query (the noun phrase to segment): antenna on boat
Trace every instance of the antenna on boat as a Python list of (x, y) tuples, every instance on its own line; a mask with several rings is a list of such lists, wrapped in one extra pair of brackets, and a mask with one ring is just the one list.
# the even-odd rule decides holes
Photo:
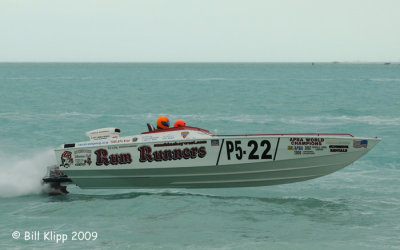
[(217, 135), (218, 133), (218, 129), (214, 129), (214, 135)]

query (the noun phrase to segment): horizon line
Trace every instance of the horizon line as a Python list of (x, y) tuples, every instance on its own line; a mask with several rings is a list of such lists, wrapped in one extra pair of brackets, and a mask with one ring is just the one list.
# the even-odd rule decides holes
[(285, 62), (275, 61), (261, 61), (263, 62), (257, 61), (224, 61), (0, 61), (0, 64), (11, 63), (33, 63), (31, 64), (38, 63), (36, 64), (44, 63), (42, 64), (51, 63), (83, 63), (92, 64), (101, 63), (130, 64), (147, 64), (145, 63), (152, 64), (209, 64), (213, 63), (218, 64), (230, 64), (228, 63), (237, 64), (243, 64), (248, 63), (255, 64), (259, 63), (260, 64), (269, 64), (267, 63), (276, 64), (291, 64), (289, 63), (297, 64), (295, 63), (304, 64), (310, 64), (308, 63), (315, 64), (317, 63), (322, 64), (396, 64), (400, 63), (400, 61), (289, 61)]

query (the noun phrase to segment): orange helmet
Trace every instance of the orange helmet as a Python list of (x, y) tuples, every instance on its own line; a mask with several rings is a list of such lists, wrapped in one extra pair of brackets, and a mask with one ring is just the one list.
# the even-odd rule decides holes
[(165, 129), (169, 128), (170, 125), (169, 120), (168, 118), (164, 116), (160, 116), (157, 120), (157, 128), (160, 129)]
[(178, 120), (174, 123), (174, 127), (181, 127), (186, 126), (186, 123), (182, 120)]

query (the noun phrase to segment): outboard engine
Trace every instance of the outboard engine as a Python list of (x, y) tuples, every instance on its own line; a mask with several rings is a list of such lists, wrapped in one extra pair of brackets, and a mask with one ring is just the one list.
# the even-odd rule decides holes
[(101, 128), (99, 129), (93, 130), (86, 133), (86, 137), (87, 135), (92, 141), (95, 140), (103, 140), (111, 138), (117, 138), (121, 132), (122, 131), (118, 128)]
[(66, 188), (67, 187), (60, 184), (69, 184), (73, 183), (71, 179), (66, 175), (62, 172), (60, 171), (59, 166), (53, 165), (55, 166), (51, 166), (47, 167), (47, 174), (42, 180), (42, 182), (50, 185), (50, 189), (48, 190), (47, 191), (49, 195), (56, 195), (67, 194), (69, 193)]

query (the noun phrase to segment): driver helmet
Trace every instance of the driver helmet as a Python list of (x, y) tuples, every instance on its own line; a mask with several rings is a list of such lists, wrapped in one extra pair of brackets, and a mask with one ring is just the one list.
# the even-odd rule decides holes
[(182, 127), (186, 126), (186, 125), (185, 121), (181, 120), (178, 120), (174, 123), (174, 127)]
[(160, 116), (157, 120), (157, 128), (160, 129), (165, 129), (169, 128), (170, 125), (169, 120), (166, 116)]

